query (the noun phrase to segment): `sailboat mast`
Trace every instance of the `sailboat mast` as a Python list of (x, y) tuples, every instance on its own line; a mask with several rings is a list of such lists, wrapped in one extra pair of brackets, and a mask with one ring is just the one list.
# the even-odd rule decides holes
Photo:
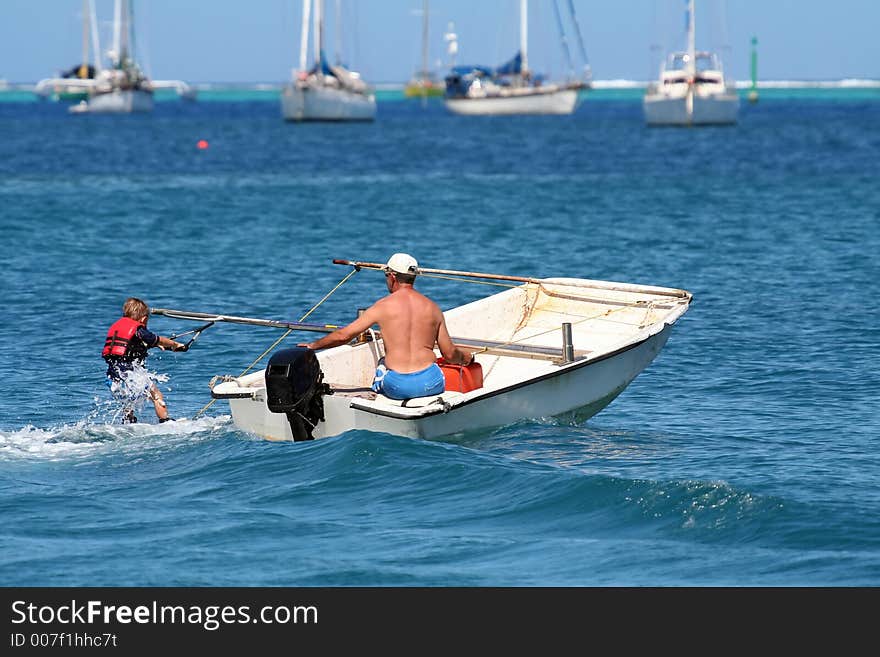
[(422, 38), (422, 75), (423, 79), (427, 78), (428, 72), (428, 27), (429, 4), (428, 0), (423, 0), (423, 15)]
[(95, 59), (94, 66), (96, 74), (102, 69), (101, 62), (101, 51), (98, 33), (97, 18), (94, 4), (94, 0), (87, 0), (89, 10), (92, 44), (92, 49), (95, 54)]
[(528, 0), (520, 0), (520, 41), (521, 63), (521, 69), (523, 74), (528, 73), (527, 41), (528, 39)]
[(696, 74), (696, 63), (695, 59), (696, 55), (695, 42), (695, 25), (694, 0), (688, 0), (687, 42), (688, 56), (688, 68), (692, 76)]
[(322, 27), (323, 17), (323, 0), (315, 0), (313, 29), (314, 41), (314, 57), (317, 73), (320, 77), (322, 69), (321, 52), (323, 45), (323, 31)]
[(125, 65), (126, 60), (128, 60), (130, 56), (130, 0), (120, 0), (121, 7), (120, 32), (120, 50), (119, 52), (121, 65)]
[(121, 61), (120, 53), (121, 43), (121, 0), (115, 0), (114, 5), (114, 16), (113, 39), (113, 55), (115, 59), (113, 62), (114, 67), (118, 68)]
[(83, 0), (82, 19), (83, 19), (82, 36), (82, 51), (81, 64), (77, 74), (79, 78), (84, 79), (88, 77), (89, 40), (89, 23), (88, 0)]
[(342, 61), (342, 36), (341, 13), (341, 0), (336, 0), (335, 5), (335, 51), (334, 58), (336, 65), (341, 65)]
[(454, 31), (454, 22), (449, 22), (447, 26), (447, 30), (444, 34), (444, 39), (447, 43), (447, 53), (449, 57), (449, 69), (455, 68), (456, 56), (458, 48), (457, 39), (457, 35)]
[(303, 0), (303, 11), (301, 29), (300, 45), (299, 66), (299, 71), (306, 71), (307, 61), (307, 54), (309, 27), (311, 4), (311, 0)]
[(134, 9), (133, 0), (123, 0), (126, 7), (125, 23), (126, 45), (126, 58), (130, 63), (134, 64), (135, 52), (136, 48), (134, 26)]

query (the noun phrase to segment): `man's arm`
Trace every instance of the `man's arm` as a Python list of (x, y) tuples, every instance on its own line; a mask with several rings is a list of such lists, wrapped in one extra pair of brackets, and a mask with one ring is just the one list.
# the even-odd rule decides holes
[(442, 312), (441, 313), (437, 340), (438, 346), (444, 359), (452, 364), (467, 365), (473, 362), (475, 354), (463, 351), (454, 345), (448, 332)]
[(314, 350), (332, 347), (348, 343), (358, 335), (368, 329), (374, 324), (378, 322), (378, 314), (374, 305), (355, 320), (348, 325), (336, 330), (317, 340), (309, 343), (299, 343), (298, 346), (307, 347)]

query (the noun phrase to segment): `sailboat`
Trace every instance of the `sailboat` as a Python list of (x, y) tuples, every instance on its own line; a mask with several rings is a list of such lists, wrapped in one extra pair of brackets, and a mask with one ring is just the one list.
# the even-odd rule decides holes
[[(283, 86), (281, 97), (281, 107), (284, 120), (296, 122), (311, 121), (371, 121), (375, 119), (376, 103), (374, 91), (361, 79), (360, 74), (337, 64), (331, 66), (323, 50), (324, 0), (303, 0), (303, 10), (299, 69), (295, 72), (292, 80)], [(307, 70), (307, 59), (309, 28), (309, 15), (313, 4), (314, 10), (312, 30), (314, 50), (312, 67)]]
[(35, 93), (44, 98), (49, 97), (57, 101), (72, 101), (77, 102), (88, 99), (88, 83), (82, 85), (81, 80), (94, 80), (100, 65), (98, 61), (94, 66), (89, 62), (90, 54), (90, 38), (94, 45), (94, 50), (96, 54), (100, 52), (97, 42), (97, 28), (93, 0), (83, 0), (82, 15), (82, 53), (80, 62), (69, 69), (60, 73), (59, 78), (53, 79), (49, 85), (48, 81), (40, 81), (35, 88)]
[(429, 40), (429, 0), (424, 0), (422, 12), (422, 63), (421, 68), (405, 87), (404, 92), (406, 97), (442, 96), (444, 92), (444, 85), (428, 67), (429, 50), (428, 46)]
[[(66, 85), (67, 90), (78, 89), (87, 96), (69, 110), (74, 113), (117, 113), (150, 112), (154, 108), (153, 96), (156, 89), (173, 88), (184, 98), (195, 98), (195, 90), (186, 83), (178, 80), (150, 80), (134, 60), (133, 0), (114, 0), (113, 47), (108, 53), (109, 66), (103, 68), (97, 60), (92, 78), (52, 78), (40, 81), (35, 88), (36, 93), (42, 94), (61, 85)], [(97, 41), (97, 30), (93, 3), (89, 1), (88, 10), (92, 20), (92, 35), (95, 46), (95, 52), (99, 52)]]
[[(586, 66), (584, 79), (552, 83), (545, 82), (542, 75), (536, 75), (530, 70), (528, 62), (528, 0), (520, 0), (520, 49), (510, 61), (495, 69), (479, 66), (456, 66), (446, 78), (445, 105), (452, 113), (467, 115), (554, 114), (566, 115), (574, 112), (580, 97), (580, 91), (589, 88), (589, 67)], [(585, 63), (586, 58), (576, 19), (575, 24)], [(569, 1), (569, 6), (574, 20), (573, 5)], [(563, 34), (563, 45), (568, 56)], [(558, 17), (558, 8), (554, 2)], [(560, 28), (563, 24), (558, 20)]]
[(111, 67), (102, 70), (96, 78), (96, 85), (90, 88), (88, 101), (72, 108), (85, 112), (117, 113), (148, 112), (153, 110), (153, 89), (146, 76), (133, 58), (133, 49), (134, 37), (132, 15), (132, 0), (116, 0), (114, 8), (114, 23), (113, 48), (110, 54)]
[(734, 82), (725, 78), (720, 61), (715, 53), (696, 50), (694, 0), (687, 0), (687, 50), (670, 53), (663, 64), (658, 81), (648, 85), (643, 102), (645, 120), (648, 125), (667, 126), (723, 125), (736, 124), (740, 100)]

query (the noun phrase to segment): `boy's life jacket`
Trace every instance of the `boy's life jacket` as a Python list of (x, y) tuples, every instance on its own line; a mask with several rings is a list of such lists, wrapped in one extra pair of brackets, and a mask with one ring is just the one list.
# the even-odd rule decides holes
[(122, 317), (113, 324), (108, 331), (101, 357), (108, 359), (119, 359), (129, 361), (146, 359), (147, 347), (136, 335), (138, 329), (143, 325), (132, 318)]

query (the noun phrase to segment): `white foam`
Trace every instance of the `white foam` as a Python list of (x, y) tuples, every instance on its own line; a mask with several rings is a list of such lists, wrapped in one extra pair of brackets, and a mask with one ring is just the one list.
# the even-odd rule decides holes
[(93, 455), (108, 451), (137, 451), (186, 442), (196, 442), (212, 438), (211, 434), (228, 428), (231, 423), (231, 415), (200, 417), (195, 420), (177, 420), (159, 424), (138, 423), (132, 424), (118, 424), (94, 423), (87, 419), (47, 429), (27, 425), (18, 430), (0, 431), (0, 460), (38, 459), (57, 460)]

